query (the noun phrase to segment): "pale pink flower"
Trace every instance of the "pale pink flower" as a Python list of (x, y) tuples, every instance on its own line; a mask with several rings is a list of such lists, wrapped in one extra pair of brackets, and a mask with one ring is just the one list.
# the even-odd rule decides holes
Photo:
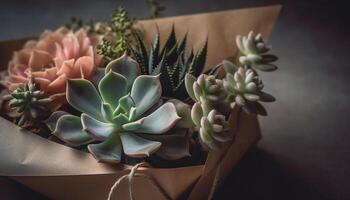
[(96, 69), (100, 65), (102, 57), (96, 53), (96, 46), (101, 40), (101, 36), (97, 35), (89, 35), (85, 29), (81, 29), (76, 32), (73, 32), (65, 28), (60, 28), (54, 32), (50, 31), (46, 31), (36, 40), (28, 41), (24, 46), (24, 48), (14, 53), (12, 60), (9, 62), (8, 71), (8, 75), (2, 83), (11, 91), (15, 90), (19, 85), (27, 83), (31, 77), (40, 85), (40, 89), (45, 92), (46, 96), (60, 96), (52, 106), (56, 108), (66, 101), (65, 96), (66, 83), (68, 79), (80, 78), (89, 79), (91, 78)]

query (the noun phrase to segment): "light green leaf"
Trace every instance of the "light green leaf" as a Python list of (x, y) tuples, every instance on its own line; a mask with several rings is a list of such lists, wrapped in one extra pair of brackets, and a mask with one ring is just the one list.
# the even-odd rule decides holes
[(185, 79), (185, 84), (186, 90), (189, 96), (195, 101), (197, 101), (197, 100), (194, 93), (193, 86), (193, 85), (196, 80), (196, 79), (193, 75), (189, 74), (186, 74)]
[(108, 103), (112, 106), (112, 109), (114, 109), (118, 106), (118, 102), (120, 98), (124, 96), (127, 92), (127, 81), (125, 77), (119, 74), (112, 71), (109, 71), (103, 78), (99, 83), (98, 87), (103, 100)]

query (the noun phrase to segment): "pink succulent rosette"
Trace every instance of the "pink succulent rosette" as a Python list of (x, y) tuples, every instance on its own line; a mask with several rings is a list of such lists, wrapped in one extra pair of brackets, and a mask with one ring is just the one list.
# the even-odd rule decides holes
[(55, 31), (46, 31), (40, 36), (38, 40), (32, 40), (27, 42), (22, 49), (14, 54), (12, 59), (9, 63), (7, 75), (2, 83), (6, 87), (11, 91), (15, 90), (19, 85), (26, 84), (32, 77), (36, 83), (40, 84), (40, 89), (45, 92), (45, 96), (52, 97), (53, 101), (50, 105), (51, 110), (55, 110), (66, 101), (65, 95), (66, 83), (68, 79), (80, 78), (89, 79), (91, 78), (96, 68), (100, 65), (102, 57), (97, 54), (96, 47), (101, 40), (101, 36), (97, 35), (89, 35), (84, 28), (74, 32), (65, 28), (60, 28)]

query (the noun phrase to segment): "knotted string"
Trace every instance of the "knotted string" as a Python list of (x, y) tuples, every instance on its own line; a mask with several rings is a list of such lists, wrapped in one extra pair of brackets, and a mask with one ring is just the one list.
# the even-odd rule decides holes
[(145, 174), (135, 172), (137, 171), (139, 167), (149, 167), (149, 165), (148, 164), (143, 162), (144, 163), (140, 163), (132, 167), (130, 173), (122, 176), (114, 183), (109, 192), (107, 200), (111, 200), (112, 196), (121, 184), (121, 182), (125, 179), (129, 180), (128, 181), (129, 195), (129, 199), (131, 200), (135, 200), (132, 189), (133, 182), (135, 177), (140, 177), (145, 178), (149, 182), (151, 186), (157, 190), (164, 198), (164, 199), (171, 200), (171, 199), (163, 189), (155, 180), (154, 178)]

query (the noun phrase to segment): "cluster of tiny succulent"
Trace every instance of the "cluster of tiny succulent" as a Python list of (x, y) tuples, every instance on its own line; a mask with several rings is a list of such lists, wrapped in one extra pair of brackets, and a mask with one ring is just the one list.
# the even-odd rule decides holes
[[(239, 59), (243, 67), (238, 67), (231, 62), (225, 60), (219, 65), (212, 70), (211, 75), (201, 74), (198, 79), (190, 74), (186, 74), (185, 83), (186, 89), (189, 95), (195, 102), (191, 111), (191, 117), (196, 129), (199, 133), (200, 138), (203, 143), (210, 148), (215, 149), (219, 147), (223, 143), (233, 138), (233, 133), (229, 132), (230, 128), (226, 118), (228, 108), (232, 109), (236, 107), (241, 108), (246, 112), (262, 115), (267, 115), (266, 111), (259, 101), (264, 102), (270, 102), (275, 101), (274, 97), (269, 94), (262, 91), (264, 86), (255, 69), (266, 71), (271, 71), (277, 69), (271, 62), (277, 60), (276, 56), (265, 54), (269, 49), (261, 38), (261, 34), (255, 36), (251, 31), (247, 37), (238, 36), (236, 41), (239, 49), (243, 55)], [(219, 66), (223, 66), (226, 75), (222, 80), (217, 78), (214, 74), (218, 71)]]
[(191, 74), (196, 77), (202, 73), (205, 64), (207, 51), (207, 41), (205, 44), (196, 54), (192, 50), (189, 54), (186, 47), (187, 35), (184, 36), (182, 40), (178, 41), (175, 32), (174, 25), (163, 47), (160, 49), (160, 35), (158, 27), (155, 38), (149, 50), (146, 49), (146, 45), (138, 34), (135, 35), (135, 39), (137, 44), (134, 48), (130, 48), (131, 55), (140, 65), (141, 73), (144, 74), (154, 75), (161, 74), (160, 79), (163, 86), (163, 96), (172, 98), (173, 97), (183, 100), (188, 98), (185, 87), (185, 83), (184, 79), (186, 74)]
[[(146, 157), (160, 149), (162, 145), (168, 145), (172, 146), (173, 151), (160, 151), (164, 155), (158, 155), (162, 157), (179, 159), (177, 158), (188, 155), (188, 151), (180, 148), (187, 148), (189, 145), (177, 144), (172, 144), (171, 141), (161, 143), (168, 137), (183, 137), (179, 140), (174, 140), (174, 142), (187, 143), (186, 134), (182, 134), (187, 129), (176, 130), (176, 128), (171, 130), (180, 119), (175, 104), (170, 102), (163, 103), (161, 96), (162, 91), (159, 76), (145, 75), (140, 75), (138, 63), (125, 54), (121, 58), (112, 61), (105, 67), (105, 75), (98, 81), (96, 87), (92, 82), (82, 79), (69, 80), (67, 87), (67, 99), (69, 104), (82, 113), (81, 116), (76, 116), (60, 111), (53, 113), (51, 117), (46, 121), (53, 134), (68, 144), (75, 146), (87, 145), (88, 150), (93, 154), (96, 159), (102, 162), (119, 162), (122, 156), (122, 152), (131, 157)], [(172, 134), (173, 131), (182, 133), (180, 134)]]
[(109, 61), (117, 58), (121, 56), (127, 50), (129, 45), (131, 42), (131, 36), (133, 32), (133, 28), (134, 20), (129, 18), (128, 14), (126, 10), (122, 8), (118, 8), (113, 15), (111, 20), (108, 24), (108, 30), (103, 39), (102, 43), (98, 45), (99, 54), (103, 55), (105, 59)]
[(250, 31), (252, 32), (249, 32), (248, 36), (242, 36), (238, 35), (236, 38), (236, 44), (242, 55), (239, 58), (239, 62), (244, 66), (248, 66), (258, 70), (265, 71), (273, 71), (277, 69), (277, 66), (271, 63), (278, 59), (275, 55), (269, 54), (265, 54), (272, 48), (268, 46), (267, 46), (263, 40), (261, 34), (254, 35), (254, 31)]
[(238, 67), (229, 61), (224, 61), (223, 65), (226, 72), (226, 77), (224, 80), (224, 86), (228, 94), (227, 100), (230, 104), (231, 108), (235, 106), (241, 107), (248, 113), (253, 113), (263, 115), (267, 115), (265, 108), (258, 101), (267, 102), (272, 102), (276, 99), (271, 95), (262, 91), (264, 86), (258, 75), (256, 70), (265, 71), (273, 71), (278, 68), (271, 62), (277, 61), (277, 56), (270, 54), (265, 54), (271, 49), (263, 42), (261, 34), (254, 35), (252, 31), (246, 36), (237, 36), (236, 40), (236, 44), (242, 55), (239, 59), (239, 61), (242, 66)]
[(13, 109), (14, 109), (18, 116), (17, 124), (20, 126), (31, 125), (42, 119), (48, 111), (46, 107), (47, 103), (51, 102), (51, 98), (44, 98), (44, 92), (40, 90), (34, 82), (32, 80), (26, 84), (22, 86), (20, 86), (10, 94), (10, 100), (8, 104)]

